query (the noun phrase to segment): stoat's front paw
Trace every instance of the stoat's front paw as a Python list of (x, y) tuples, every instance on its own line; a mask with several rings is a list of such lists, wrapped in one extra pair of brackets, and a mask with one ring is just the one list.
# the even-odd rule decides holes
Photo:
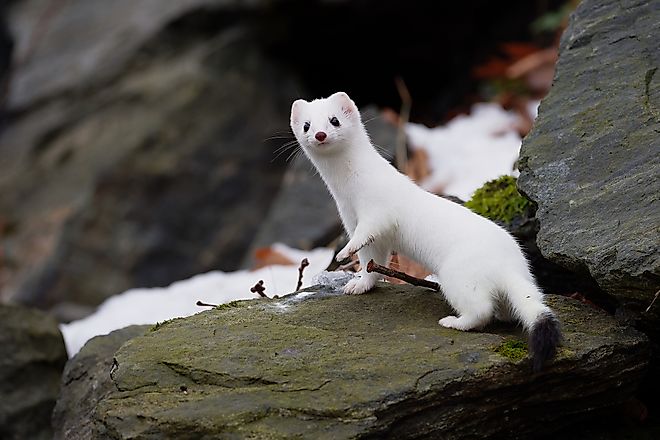
[(375, 281), (372, 280), (371, 277), (359, 277), (351, 280), (344, 286), (343, 290), (345, 294), (351, 294), (355, 295), (364, 293), (371, 289), (375, 285)]

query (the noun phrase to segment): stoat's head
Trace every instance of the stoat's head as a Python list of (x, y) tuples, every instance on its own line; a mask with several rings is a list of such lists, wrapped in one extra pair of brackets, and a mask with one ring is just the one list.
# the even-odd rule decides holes
[(298, 142), (306, 152), (324, 154), (334, 152), (346, 147), (363, 129), (359, 112), (355, 104), (345, 92), (337, 92), (327, 98), (314, 100), (309, 102), (300, 99), (295, 101), (292, 106), (290, 124), (293, 132)]

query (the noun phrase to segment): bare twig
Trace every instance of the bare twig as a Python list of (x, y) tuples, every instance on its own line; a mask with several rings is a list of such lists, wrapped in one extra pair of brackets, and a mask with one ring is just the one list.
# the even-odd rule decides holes
[(264, 293), (266, 289), (265, 289), (263, 280), (259, 280), (250, 290), (252, 293), (256, 293), (262, 297), (264, 298), (268, 298), (268, 296)]
[(651, 308), (654, 304), (658, 298), (658, 297), (660, 294), (660, 290), (657, 292), (656, 292), (654, 297), (651, 303), (645, 311), (647, 313), (649, 312)]
[(307, 258), (304, 258), (301, 262), (299, 267), (298, 270), (298, 280), (297, 284), (296, 291), (299, 290), (302, 286), (302, 282), (304, 269), (308, 266), (309, 266), (309, 262)]
[(218, 307), (218, 305), (213, 304), (205, 303), (201, 301), (197, 301), (196, 304), (197, 306), (212, 307)]
[(352, 260), (349, 262), (343, 265), (338, 266), (336, 270), (341, 271), (346, 271), (346, 270), (354, 268), (355, 266), (359, 264), (359, 260), (355, 259), (357, 260)]
[(437, 292), (440, 291), (440, 286), (438, 283), (415, 277), (407, 274), (378, 264), (371, 259), (367, 265), (367, 272), (376, 272), (388, 276), (399, 279), (413, 285), (425, 287), (433, 290)]
[(400, 76), (395, 79), (397, 90), (402, 102), (399, 120), (399, 125), (397, 135), (395, 156), (398, 170), (402, 173), (406, 173), (407, 163), (406, 135), (405, 130), (405, 126), (409, 121), (412, 104), (412, 98), (404, 81)]

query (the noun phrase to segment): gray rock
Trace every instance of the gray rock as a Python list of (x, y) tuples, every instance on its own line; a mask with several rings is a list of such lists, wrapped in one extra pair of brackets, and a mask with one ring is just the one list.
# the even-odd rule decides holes
[(191, 317), (166, 322), (147, 334), (127, 341), (115, 355), (117, 366), (112, 375), (115, 388), (91, 412), (96, 430), (91, 438), (409, 438), (430, 437), (451, 439), (502, 436), (520, 438), (542, 430), (545, 435), (626, 400), (634, 393), (647, 365), (648, 345), (644, 336), (629, 327), (619, 326), (612, 317), (566, 297), (550, 296), (549, 301), (562, 322), (566, 339), (557, 359), (538, 375), (531, 375), (521, 332), (515, 325), (496, 324), (481, 332), (461, 332), (439, 327), (437, 319), (451, 311), (439, 296), (424, 289), (383, 284), (370, 294), (355, 296), (319, 292), (301, 300), (299, 295), (276, 300), (233, 302)]
[[(325, 246), (340, 235), (342, 228), (335, 203), (323, 182), (309, 161), (301, 150), (285, 173), (280, 189), (252, 244), (251, 250), (248, 254), (244, 266), (251, 267), (253, 250), (279, 242), (301, 249), (309, 249), (320, 246)], [(381, 154), (390, 159), (394, 157), (397, 130), (380, 116), (378, 109), (374, 107), (367, 107), (361, 114), (373, 143), (382, 149)], [(301, 147), (296, 144), (283, 153), (285, 157)]]
[[(588, 272), (603, 290), (625, 303), (636, 303), (637, 311), (649, 305), (653, 296), (660, 288), (660, 233), (658, 196), (660, 192), (660, 76), (658, 69), (660, 61), (657, 38), (660, 33), (660, 3), (639, 0), (624, 2), (605, 0), (585, 0), (578, 6), (562, 38), (554, 85), (541, 105), (533, 130), (523, 141), (518, 188), (538, 205), (537, 216), (540, 222), (537, 244), (546, 258), (575, 271)], [(653, 311), (658, 321), (660, 307)]]
[(52, 419), (55, 439), (70, 440), (94, 439), (93, 413), (98, 403), (116, 389), (110, 377), (115, 353), (123, 343), (132, 338), (145, 334), (151, 326), (132, 326), (114, 331), (107, 335), (96, 337), (87, 342), (80, 352), (67, 362), (61, 381), (61, 392), (54, 410)]
[[(11, 108), (23, 108), (42, 100), (73, 90), (86, 89), (93, 85), (110, 80), (121, 71), (141, 47), (171, 21), (189, 12), (206, 8), (231, 9), (242, 8), (249, 9), (263, 4), (261, 0), (155, 0), (115, 0), (110, 2), (103, 0), (71, 0), (51, 5), (39, 0), (26, 0), (16, 3), (11, 12), (12, 30), (16, 39), (16, 71), (9, 97)], [(35, 40), (37, 34), (40, 40)]]
[[(162, 285), (212, 269), (232, 270), (238, 267), (279, 186), (284, 164), (270, 163), (275, 143), (264, 140), (289, 123), (287, 113), (297, 88), (290, 75), (268, 62), (246, 28), (231, 28), (211, 39), (195, 36), (173, 45), (179, 33), (168, 29), (148, 47), (114, 83), (111, 92), (100, 90), (80, 100), (61, 101), (59, 105), (75, 106), (76, 119), (58, 122), (56, 104), (52, 103), (54, 130), (40, 126), (50, 119), (48, 106), (31, 114), (8, 130), (0, 141), (0, 151), (27, 141), (33, 152), (8, 168), (10, 175), (0, 179), (0, 212), (8, 213), (10, 223), (16, 225), (5, 239), (6, 256), (15, 268), (33, 267), (10, 278), (6, 293), (21, 302), (50, 306), (61, 301), (93, 306), (112, 295), (133, 287)], [(26, 135), (31, 130), (41, 130), (42, 138), (32, 141)]]
[(4, 440), (45, 439), (52, 439), (51, 414), (58, 395), (61, 375), (67, 357), (63, 339), (55, 321), (41, 312), (10, 305), (0, 305), (0, 397), (0, 438)]

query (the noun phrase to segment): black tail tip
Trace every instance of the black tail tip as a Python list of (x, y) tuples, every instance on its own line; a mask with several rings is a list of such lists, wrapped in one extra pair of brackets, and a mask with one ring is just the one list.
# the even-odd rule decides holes
[(530, 332), (529, 339), (529, 348), (531, 353), (533, 370), (535, 373), (541, 371), (545, 363), (556, 355), (557, 347), (563, 339), (559, 322), (555, 315), (551, 312), (547, 312), (540, 315), (534, 324)]

